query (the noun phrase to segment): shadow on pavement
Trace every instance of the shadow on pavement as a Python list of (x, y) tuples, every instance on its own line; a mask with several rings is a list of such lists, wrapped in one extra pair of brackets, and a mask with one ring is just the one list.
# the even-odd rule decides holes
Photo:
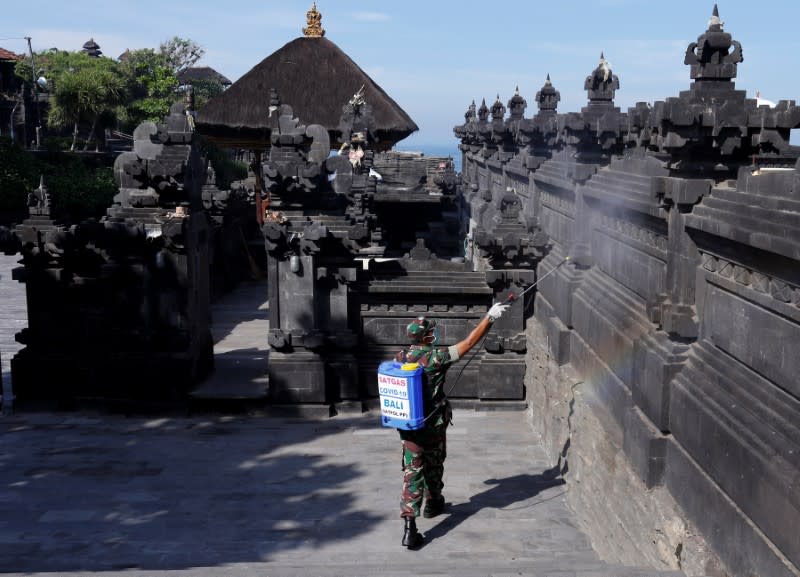
[[(516, 475), (500, 479), (489, 479), (483, 482), (491, 487), (486, 490), (471, 497), (468, 502), (455, 504), (448, 503), (443, 514), (444, 519), (430, 529), (424, 532), (426, 545), (450, 532), (471, 516), (486, 508), (503, 509), (535, 497), (543, 491), (553, 487), (564, 485), (566, 481), (561, 478), (555, 478), (547, 471), (542, 474), (528, 474)], [(539, 503), (533, 503), (525, 506), (534, 506)]]
[(381, 517), (356, 504), (353, 496), (364, 473), (358, 461), (339, 457), (334, 444), (324, 438), (364, 427), (362, 419), (312, 423), (267, 419), (262, 422), (228, 417), (128, 419), (122, 417), (94, 419), (73, 414), (0, 420), (0, 572), (46, 572), (178, 569), (234, 563), (267, 562), (282, 552), (315, 548), (369, 531)]

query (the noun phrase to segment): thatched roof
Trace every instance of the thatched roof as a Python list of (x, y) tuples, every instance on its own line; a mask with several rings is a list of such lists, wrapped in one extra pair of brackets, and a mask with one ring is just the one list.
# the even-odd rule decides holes
[(232, 84), (229, 79), (211, 67), (191, 67), (181, 71), (177, 75), (177, 79), (181, 85), (190, 84), (195, 81), (215, 81), (224, 86), (227, 86)]
[(328, 129), (333, 144), (339, 136), (338, 128), (343, 108), (360, 88), (364, 85), (364, 97), (372, 109), (374, 120), (373, 128), (382, 148), (387, 148), (418, 130), (417, 124), (363, 70), (334, 43), (324, 37), (318, 38), (300, 37), (290, 42), (263, 60), (221, 94), (207, 103), (196, 115), (196, 123), (198, 132), (222, 143), (232, 146), (263, 148), (269, 140), (269, 123), (270, 88), (277, 90), (281, 103), (291, 105), (295, 114), (304, 125), (319, 124)]

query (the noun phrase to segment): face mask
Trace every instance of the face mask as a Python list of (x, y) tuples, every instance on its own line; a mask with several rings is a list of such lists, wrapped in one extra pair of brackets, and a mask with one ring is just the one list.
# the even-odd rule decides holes
[(438, 327), (436, 327), (425, 337), (425, 343), (434, 346), (438, 344), (440, 335)]

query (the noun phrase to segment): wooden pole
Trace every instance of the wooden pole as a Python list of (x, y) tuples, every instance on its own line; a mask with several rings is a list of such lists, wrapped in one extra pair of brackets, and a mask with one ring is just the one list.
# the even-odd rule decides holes
[(264, 208), (262, 202), (261, 193), (263, 189), (263, 184), (261, 172), (262, 168), (261, 163), (261, 150), (255, 150), (255, 159), (253, 165), (253, 169), (255, 176), (255, 195), (256, 215), (256, 219), (260, 227), (264, 222)]
[(32, 74), (32, 88), (31, 86), (33, 104), (36, 109), (36, 116), (37, 126), (35, 127), (36, 143), (37, 149), (40, 145), (39, 136), (40, 135), (41, 119), (41, 115), (38, 97), (38, 85), (36, 75), (35, 57), (32, 50), (31, 37), (24, 37), (28, 45), (31, 60)]

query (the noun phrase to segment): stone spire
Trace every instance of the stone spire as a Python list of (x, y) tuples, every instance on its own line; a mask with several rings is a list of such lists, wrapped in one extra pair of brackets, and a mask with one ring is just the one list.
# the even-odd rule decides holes
[(306, 13), (307, 23), (307, 27), (303, 28), (304, 37), (315, 38), (319, 38), (325, 36), (325, 31), (322, 27), (321, 23), (322, 15), (317, 9), (316, 2), (313, 2), (311, 9)]
[(41, 174), (39, 187), (28, 194), (28, 206), (29, 216), (50, 216), (50, 198), (43, 174)]
[(527, 101), (520, 95), (518, 85), (515, 90), (515, 93), (508, 102), (508, 109), (510, 113), (510, 120), (520, 120), (523, 118), (524, 112), (527, 107)]
[(489, 114), (489, 110), (486, 104), (485, 97), (482, 101), (482, 103), (477, 112), (479, 121), (482, 122), (486, 122)]
[(554, 88), (551, 82), (550, 76), (548, 73), (545, 83), (542, 87), (536, 94), (535, 98), (540, 112), (551, 111), (555, 111), (560, 100), (560, 92)]
[(466, 111), (464, 116), (467, 123), (473, 122), (477, 120), (477, 110), (476, 105), (474, 99)]
[(684, 63), (691, 66), (691, 79), (701, 81), (729, 81), (736, 77), (738, 63), (743, 61), (742, 50), (740, 43), (732, 39), (731, 35), (723, 30), (724, 25), (720, 18), (716, 3), (708, 23), (708, 29), (698, 37), (697, 42), (691, 42), (687, 48)]
[(506, 107), (503, 105), (498, 93), (496, 100), (492, 106), (491, 111), (493, 121), (502, 121), (506, 111)]
[(589, 101), (593, 103), (611, 102), (614, 98), (615, 92), (619, 87), (619, 79), (613, 72), (602, 51), (598, 65), (592, 73), (586, 79), (584, 88), (588, 93)]
[(711, 18), (709, 19), (708, 26), (708, 30), (722, 30), (724, 24), (720, 18), (717, 4), (715, 4), (713, 9)]

